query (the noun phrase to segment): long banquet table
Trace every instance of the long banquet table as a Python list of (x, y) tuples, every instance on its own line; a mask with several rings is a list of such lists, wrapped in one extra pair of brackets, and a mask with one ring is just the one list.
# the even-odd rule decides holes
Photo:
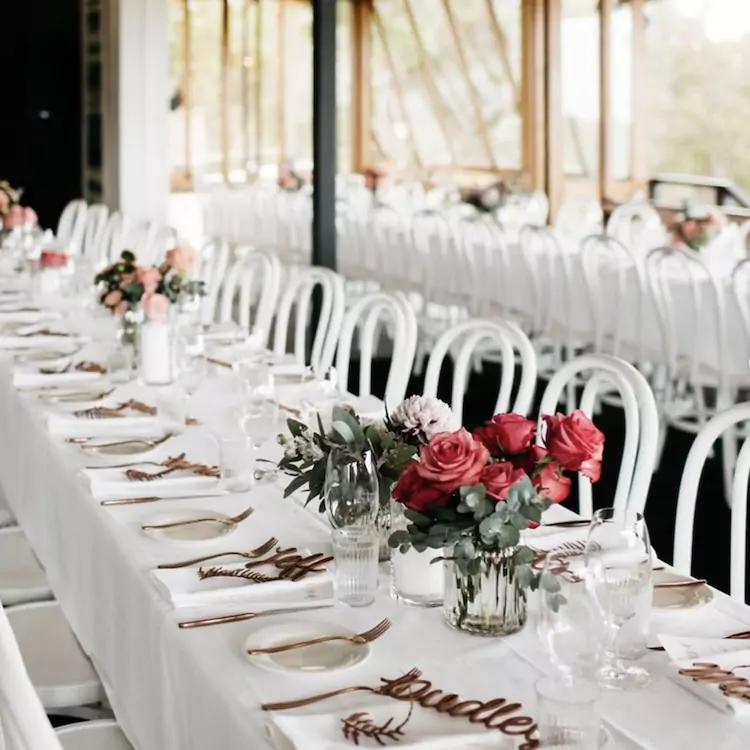
[[(92, 461), (79, 448), (48, 432), (41, 403), (33, 393), (19, 393), (12, 384), (12, 360), (0, 357), (0, 485), (45, 570), (55, 596), (101, 676), (122, 727), (137, 750), (259, 750), (272, 747), (266, 725), (270, 717), (259, 708), (262, 702), (291, 699), (355, 684), (378, 684), (379, 677), (395, 677), (415, 666), (436, 686), (472, 700), (505, 697), (522, 702), (533, 713), (535, 679), (552, 670), (536, 635), (532, 620), (523, 632), (507, 638), (485, 639), (454, 632), (445, 625), (440, 611), (403, 607), (389, 598), (384, 572), (375, 605), (358, 610), (343, 606), (191, 630), (178, 629), (178, 620), (252, 610), (248, 603), (175, 610), (153, 585), (148, 573), (158, 564), (227, 549), (251, 549), (273, 533), (283, 544), (323, 552), (330, 551), (329, 532), (315, 513), (282, 496), (281, 485), (261, 486), (245, 494), (107, 508), (101, 506), (77, 472)], [(750, 727), (710, 706), (664, 676), (667, 656), (656, 652), (646, 657), (655, 674), (652, 684), (642, 692), (605, 694), (602, 720), (612, 736), (606, 748), (625, 750), (748, 750)], [(342, 623), (359, 633), (388, 616), (394, 627), (374, 644), (371, 657), (353, 669), (325, 674), (287, 674), (262, 671), (244, 658), (242, 644), (252, 630), (266, 626), (277, 618)], [(138, 526), (168, 504), (169, 510), (208, 507), (234, 514), (251, 503), (257, 512), (228, 539), (199, 546), (158, 543), (143, 535)], [(687, 635), (719, 623), (720, 635), (750, 627), (750, 609), (717, 592), (714, 603), (702, 609), (657, 616), (655, 630)], [(211, 460), (205, 426), (194, 426), (170, 443), (169, 452), (186, 449), (198, 460)], [(214, 415), (220, 413), (226, 391), (216, 371), (202, 394)], [(324, 711), (342, 717), (362, 699), (349, 695), (301, 711)], [(146, 402), (157, 395), (133, 383), (126, 387)], [(552, 517), (566, 516), (566, 509), (552, 508)]]

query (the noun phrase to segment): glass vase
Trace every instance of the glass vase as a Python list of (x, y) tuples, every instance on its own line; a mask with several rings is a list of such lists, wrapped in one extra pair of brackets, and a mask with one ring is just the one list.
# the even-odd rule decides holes
[[(390, 591), (391, 597), (405, 604), (422, 607), (435, 607), (443, 604), (444, 577), (443, 566), (440, 562), (431, 562), (437, 557), (442, 557), (441, 551), (429, 548), (420, 553), (412, 547), (404, 553), (398, 548), (390, 549)], [(405, 529), (407, 525), (403, 505), (392, 499), (390, 505), (390, 532)]]
[(343, 528), (353, 526), (375, 526), (379, 503), (378, 478), (375, 463), (370, 451), (364, 451), (361, 455), (353, 456), (349, 451), (334, 449), (329, 455), (324, 486), (325, 509), (331, 525), (335, 528)]
[(518, 586), (513, 558), (516, 551), (515, 547), (502, 550), (476, 550), (481, 564), (480, 571), (475, 574), (468, 574), (461, 571), (454, 558), (453, 548), (446, 548), (444, 555), (444, 615), (449, 626), (475, 635), (490, 636), (503, 636), (519, 631), (525, 624), (527, 617), (526, 592)]
[(121, 349), (122, 363), (121, 367), (115, 369), (121, 370), (126, 378), (134, 377), (138, 364), (139, 331), (142, 320), (142, 313), (138, 310), (127, 310), (122, 316), (120, 329), (118, 335), (118, 341)]
[(140, 326), (138, 346), (140, 377), (143, 383), (147, 385), (159, 386), (171, 384), (174, 379), (174, 367), (172, 326), (167, 319), (152, 319), (146, 318)]

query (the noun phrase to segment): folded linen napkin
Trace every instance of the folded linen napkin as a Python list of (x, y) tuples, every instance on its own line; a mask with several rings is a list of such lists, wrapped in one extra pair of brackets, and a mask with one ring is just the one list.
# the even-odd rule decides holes
[[(284, 580), (255, 583), (244, 579), (225, 576), (199, 579), (197, 567), (174, 569), (156, 569), (151, 572), (151, 577), (160, 593), (176, 607), (202, 606), (220, 602), (235, 601), (246, 602), (259, 610), (272, 609), (295, 608), (309, 604), (312, 608), (327, 603), (333, 604), (334, 596), (333, 576), (331, 572), (310, 574), (302, 580), (294, 582)], [(272, 576), (278, 575), (279, 571), (274, 565), (256, 567), (252, 570)], [(233, 563), (229, 564), (215, 563), (229, 570), (245, 570), (245, 563)], [(299, 555), (306, 556), (310, 552), (300, 551)], [(207, 562), (204, 566), (211, 567), (213, 562)]]
[(114, 418), (93, 419), (82, 417), (78, 417), (70, 413), (55, 413), (47, 414), (47, 422), (48, 430), (53, 434), (69, 437), (116, 438), (139, 437), (154, 437), (163, 434), (164, 426), (158, 416), (150, 416), (144, 414)]
[[(77, 371), (50, 373), (41, 373), (38, 368), (24, 368), (14, 370), (13, 381), (15, 386), (21, 388), (32, 388), (48, 386), (59, 386), (72, 385), (100, 380), (104, 377), (102, 373)], [(57, 361), (53, 361), (44, 365), (52, 368), (57, 366)]]
[(78, 345), (88, 341), (84, 337), (76, 336), (61, 336), (39, 335), (26, 337), (18, 335), (0, 335), (0, 349), (26, 349), (32, 347), (36, 349), (56, 349), (63, 345)]
[[(265, 726), (271, 742), (277, 750), (351, 750), (353, 743), (344, 737), (342, 720), (349, 717), (353, 712), (366, 712), (373, 723), (379, 726), (393, 718), (392, 727), (401, 725), (409, 715), (409, 703), (381, 698), (379, 702), (370, 702), (356, 708), (328, 708), (327, 713), (306, 714), (302, 715), (286, 712), (274, 713)], [(513, 738), (505, 736), (497, 731), (491, 731), (480, 725), (473, 725), (466, 719), (442, 715), (415, 705), (411, 716), (402, 730), (403, 734), (396, 747), (424, 750), (508, 750), (516, 745)]]
[(23, 305), (0, 305), (0, 326), (15, 324), (21, 324), (36, 325), (48, 321), (58, 320), (61, 316), (59, 312), (28, 309)]
[[(161, 478), (143, 482), (128, 479), (126, 473), (127, 469), (113, 469), (82, 469), (80, 473), (88, 481), (90, 490), (95, 498), (107, 498), (140, 495), (140, 490), (147, 489), (147, 494), (162, 497), (173, 495), (181, 496), (216, 493), (219, 489), (219, 477), (202, 476), (183, 470), (173, 472)], [(132, 467), (150, 473), (157, 473), (162, 470), (158, 466), (145, 465)]]

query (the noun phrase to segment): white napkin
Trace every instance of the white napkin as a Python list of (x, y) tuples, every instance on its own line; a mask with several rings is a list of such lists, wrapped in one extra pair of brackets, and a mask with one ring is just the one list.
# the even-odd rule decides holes
[[(48, 386), (71, 385), (99, 380), (103, 378), (103, 373), (93, 372), (76, 371), (53, 373), (42, 373), (36, 369), (14, 369), (13, 382), (16, 387), (23, 388), (32, 388)], [(57, 366), (55, 361), (45, 362), (44, 366), (53, 367)]]
[(164, 426), (157, 416), (142, 415), (104, 419), (91, 419), (63, 413), (48, 413), (47, 418), (48, 429), (51, 433), (68, 437), (116, 438), (133, 437), (157, 437), (164, 433)]
[(705, 639), (692, 639), (661, 636), (662, 644), (673, 661), (668, 670), (669, 676), (678, 684), (725, 713), (730, 713), (745, 721), (750, 721), (750, 703), (740, 698), (726, 696), (722, 691), (719, 682), (712, 683), (698, 682), (691, 677), (679, 674), (680, 669), (694, 668), (697, 663), (711, 663), (723, 670), (732, 671), (737, 678), (746, 678), (750, 689), (750, 647), (746, 641), (741, 640)]
[[(218, 602), (241, 601), (251, 603), (257, 610), (295, 608), (308, 604), (312, 607), (318, 607), (323, 603), (334, 603), (334, 584), (331, 572), (309, 574), (305, 579), (296, 582), (278, 581), (255, 583), (240, 578), (218, 577), (199, 580), (197, 567), (175, 569), (156, 569), (151, 572), (151, 576), (159, 592), (176, 607), (201, 606)], [(272, 576), (278, 575), (279, 571), (274, 565), (254, 567), (257, 572)], [(227, 569), (244, 569), (246, 563), (218, 564)], [(300, 555), (307, 556), (310, 552), (298, 551)], [(212, 566), (210, 561), (204, 565)]]
[[(393, 725), (397, 726), (405, 720), (409, 711), (409, 703), (382, 698), (378, 703), (370, 703), (358, 708), (328, 708), (328, 712), (302, 715), (285, 712), (273, 713), (266, 726), (269, 737), (276, 750), (351, 750), (353, 743), (345, 738), (342, 731), (342, 720), (355, 712), (367, 712), (374, 724), (381, 725), (390, 718), (394, 718)], [(394, 747), (424, 750), (509, 750), (514, 747), (514, 739), (497, 731), (490, 731), (482, 726), (473, 725), (466, 719), (446, 716), (415, 705), (410, 719), (403, 729), (403, 736)], [(364, 738), (360, 738), (361, 744), (366, 744)]]
[(58, 312), (50, 311), (44, 311), (24, 310), (24, 305), (13, 304), (11, 305), (0, 305), (0, 326), (11, 324), (39, 324), (46, 321), (58, 320), (61, 316)]
[[(146, 489), (149, 495), (167, 496), (173, 494), (182, 496), (216, 492), (220, 481), (217, 477), (201, 476), (185, 471), (174, 472), (162, 478), (144, 482), (140, 482), (128, 479), (125, 473), (128, 469), (104, 469), (82, 469), (80, 473), (89, 482), (90, 490), (95, 498), (105, 498), (139, 495), (141, 490)], [(163, 469), (146, 464), (142, 467), (131, 467), (151, 473), (156, 473)]]
[(83, 343), (86, 339), (76, 336), (55, 336), (43, 335), (28, 337), (5, 335), (0, 335), (0, 349), (25, 349), (29, 348), (40, 349), (57, 349), (62, 345), (67, 346), (71, 344), (77, 345)]

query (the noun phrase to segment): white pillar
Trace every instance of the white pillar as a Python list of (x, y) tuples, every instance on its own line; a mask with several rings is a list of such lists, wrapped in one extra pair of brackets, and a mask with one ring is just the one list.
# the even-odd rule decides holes
[(166, 223), (169, 188), (169, 98), (167, 0), (106, 0), (103, 15), (103, 173), (104, 201), (113, 209), (119, 209), (130, 223), (145, 220)]

